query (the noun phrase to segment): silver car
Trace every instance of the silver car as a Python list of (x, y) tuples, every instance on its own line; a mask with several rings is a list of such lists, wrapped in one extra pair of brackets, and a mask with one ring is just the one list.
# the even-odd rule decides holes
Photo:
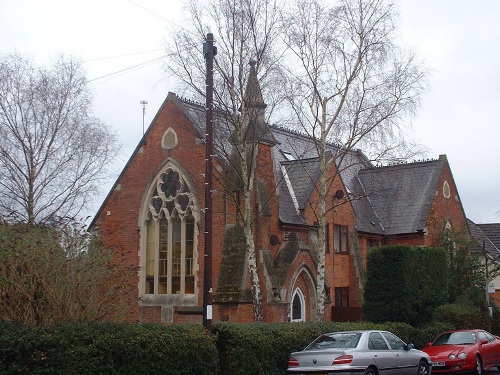
[(338, 374), (349, 375), (353, 374), (374, 375), (380, 374), (389, 375), (424, 375), (431, 374), (431, 364), (430, 357), (422, 351), (414, 349), (412, 344), (406, 344), (400, 338), (388, 331), (368, 330), (335, 332), (321, 335), (303, 350), (291, 354), (288, 363), (287, 374), (310, 374), (321, 375)]

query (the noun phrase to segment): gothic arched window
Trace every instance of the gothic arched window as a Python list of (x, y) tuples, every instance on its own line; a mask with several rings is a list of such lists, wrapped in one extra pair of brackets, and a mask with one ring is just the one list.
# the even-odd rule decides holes
[(291, 318), (292, 322), (301, 322), (305, 321), (305, 303), (303, 294), (299, 287), (293, 292), (291, 311)]
[(167, 167), (158, 177), (155, 182), (155, 187), (149, 199), (144, 225), (145, 239), (143, 243), (145, 248), (142, 254), (144, 258), (142, 276), (144, 280), (142, 294), (195, 294), (196, 282), (195, 278), (197, 255), (195, 241), (195, 232), (194, 197), (182, 175), (174, 167)]

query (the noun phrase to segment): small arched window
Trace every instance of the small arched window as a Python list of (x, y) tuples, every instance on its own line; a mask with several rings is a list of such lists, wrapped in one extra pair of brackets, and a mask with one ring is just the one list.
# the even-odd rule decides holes
[(291, 321), (294, 322), (301, 322), (305, 321), (305, 303), (304, 296), (300, 288), (298, 288), (294, 291), (291, 304)]
[(448, 181), (445, 180), (443, 184), (443, 196), (446, 198), (450, 198), (451, 193), (450, 191), (450, 187)]
[(168, 150), (172, 149), (176, 147), (178, 143), (178, 140), (177, 135), (174, 129), (170, 128), (168, 128), (165, 132), (162, 138), (162, 146), (163, 148)]

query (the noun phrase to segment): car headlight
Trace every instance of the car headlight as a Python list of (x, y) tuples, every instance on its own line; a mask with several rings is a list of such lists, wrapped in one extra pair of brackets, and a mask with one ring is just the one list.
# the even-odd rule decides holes
[(458, 354), (457, 358), (460, 359), (465, 359), (467, 356), (467, 354), (463, 352), (462, 352)]
[(455, 359), (455, 355), (454, 354), (450, 354), (448, 358), (451, 360)]

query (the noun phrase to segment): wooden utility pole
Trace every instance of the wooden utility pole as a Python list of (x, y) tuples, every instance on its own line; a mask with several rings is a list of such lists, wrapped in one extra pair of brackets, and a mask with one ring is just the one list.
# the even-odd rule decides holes
[(213, 297), (212, 282), (212, 243), (213, 235), (212, 231), (213, 223), (212, 217), (213, 207), (212, 192), (213, 194), (213, 158), (214, 154), (213, 149), (213, 59), (217, 52), (212, 33), (207, 33), (206, 41), (203, 45), (203, 51), (206, 62), (206, 120), (205, 143), (205, 201), (204, 218), (205, 216), (204, 257), (203, 304), (203, 325), (207, 331), (211, 331), (212, 319), (212, 301)]

